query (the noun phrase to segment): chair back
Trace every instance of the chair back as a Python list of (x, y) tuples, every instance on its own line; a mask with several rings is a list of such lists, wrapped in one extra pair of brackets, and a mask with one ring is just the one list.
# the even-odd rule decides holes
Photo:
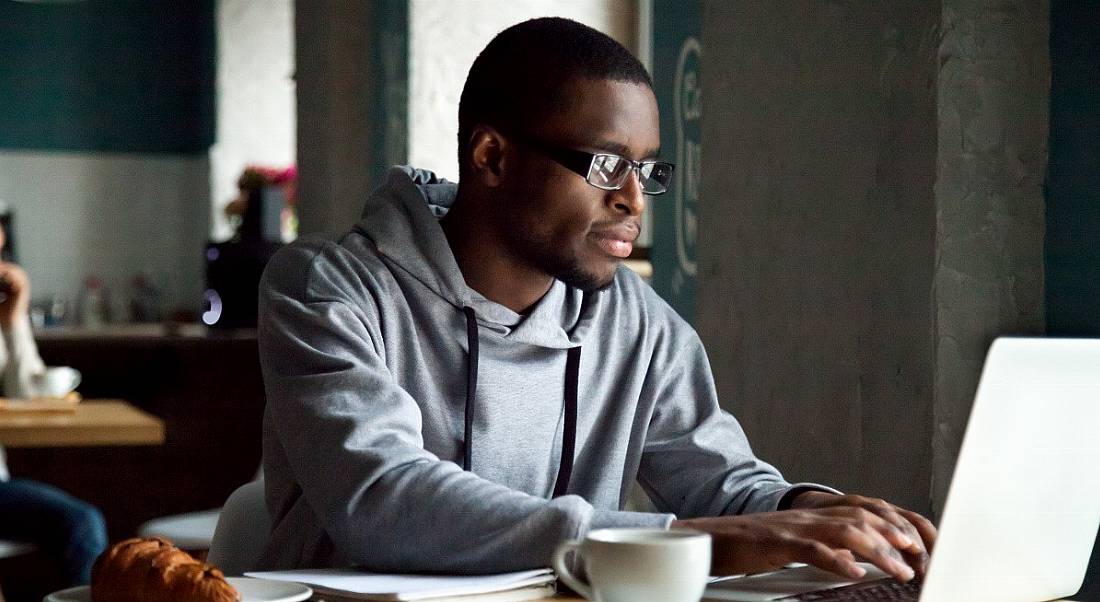
[(270, 538), (270, 521), (264, 499), (264, 482), (260, 480), (247, 483), (233, 492), (227, 500), (216, 525), (207, 559), (209, 563), (218, 567), (228, 576), (238, 576), (249, 570), (254, 570)]
[(0, 539), (0, 559), (22, 555), (35, 551), (38, 548), (33, 544), (25, 542)]

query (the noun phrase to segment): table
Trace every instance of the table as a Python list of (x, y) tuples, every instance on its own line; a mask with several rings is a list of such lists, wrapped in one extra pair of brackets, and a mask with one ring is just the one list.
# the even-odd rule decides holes
[(10, 448), (144, 445), (159, 445), (165, 443), (165, 426), (162, 420), (137, 408), (122, 400), (86, 400), (76, 406), (76, 411), (65, 413), (6, 414), (0, 411), (0, 445)]
[[(160, 445), (165, 442), (165, 425), (162, 419), (144, 412), (125, 401), (114, 399), (83, 400), (73, 411), (56, 413), (24, 412), (0, 412), (0, 445), (10, 448), (42, 448), (106, 446)], [(0, 593), (0, 602), (4, 599)]]
[[(7, 450), (9, 466), (21, 477), (46, 481), (100, 507), (108, 523), (110, 533), (120, 536), (135, 533), (142, 523), (160, 517), (220, 507), (237, 487), (252, 479), (261, 461), (262, 423), (265, 399), (255, 330), (220, 330), (191, 325), (108, 325), (99, 329), (49, 328), (35, 331), (39, 352), (47, 365), (70, 366), (84, 374), (79, 389), (86, 399), (122, 399), (164, 421), (164, 445), (24, 448)], [(142, 484), (136, 495), (119, 496), (113, 474), (126, 474), (127, 481)]]

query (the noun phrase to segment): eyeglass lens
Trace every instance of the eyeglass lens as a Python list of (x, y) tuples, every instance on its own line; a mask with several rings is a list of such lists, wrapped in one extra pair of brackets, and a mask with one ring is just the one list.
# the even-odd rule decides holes
[[(635, 170), (632, 162), (615, 155), (605, 154), (598, 154), (593, 157), (591, 169), (588, 178), (591, 184), (604, 189), (617, 189), (622, 187), (631, 173)], [(646, 162), (638, 166), (639, 178), (644, 193), (651, 194), (659, 194), (665, 192), (671, 179), (671, 170), (669, 164), (658, 162)]]

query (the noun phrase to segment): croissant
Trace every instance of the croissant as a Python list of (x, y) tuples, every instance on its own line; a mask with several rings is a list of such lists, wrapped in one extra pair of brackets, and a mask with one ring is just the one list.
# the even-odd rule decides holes
[(102, 554), (93, 565), (91, 586), (92, 602), (140, 602), (160, 600), (170, 600), (176, 602), (240, 602), (240, 595), (225, 579), (223, 573), (215, 567), (198, 561), (166, 540), (159, 538), (134, 538), (117, 543)]

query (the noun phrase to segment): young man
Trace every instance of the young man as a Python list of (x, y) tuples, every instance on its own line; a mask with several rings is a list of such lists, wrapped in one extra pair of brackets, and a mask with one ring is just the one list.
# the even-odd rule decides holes
[[(774, 468), (754, 457), (736, 420), (719, 408), (708, 362), (697, 335), (641, 279), (620, 266), (637, 236), (645, 195), (664, 192), (672, 167), (658, 161), (658, 112), (649, 77), (637, 60), (613, 39), (565, 19), (536, 19), (505, 30), (487, 46), (470, 70), (459, 109), (460, 182), (457, 186), (411, 168), (394, 169), (385, 185), (368, 198), (362, 220), (337, 242), (301, 242), (275, 257), (261, 286), (260, 348), (268, 397), (264, 455), (273, 535), (263, 561), (266, 569), (357, 564), (381, 571), (490, 572), (547, 565), (557, 543), (600, 527), (686, 525), (713, 533), (716, 571), (741, 574), (803, 560), (847, 575), (861, 574), (852, 556), (865, 558), (903, 580), (922, 570), (936, 530), (924, 518), (879, 500), (841, 495), (821, 486), (788, 484)], [(661, 512), (622, 512), (635, 478)]]

